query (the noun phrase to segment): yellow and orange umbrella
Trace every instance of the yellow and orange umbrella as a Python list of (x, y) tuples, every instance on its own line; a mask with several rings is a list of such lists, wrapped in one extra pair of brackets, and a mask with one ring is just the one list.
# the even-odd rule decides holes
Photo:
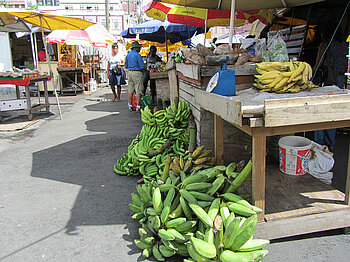
[[(130, 49), (131, 45), (131, 44), (133, 41), (137, 41), (141, 44), (143, 48), (141, 50), (140, 54), (143, 55), (147, 55), (149, 51), (149, 49), (148, 48), (153, 45), (157, 47), (157, 51), (160, 52), (166, 52), (166, 43), (160, 43), (144, 40), (128, 40), (126, 44), (126, 50)], [(182, 42), (171, 44), (169, 40), (167, 44), (168, 46), (168, 52), (175, 51), (180, 47), (181, 43)]]
[[(208, 26), (206, 27), (219, 26), (230, 26), (230, 10), (219, 10), (190, 7), (177, 6), (173, 7), (170, 5), (163, 4), (159, 2), (152, 2), (146, 12), (147, 16), (163, 21), (166, 19), (170, 22), (183, 24), (201, 27)], [(258, 19), (265, 24), (269, 23), (272, 19), (272, 15), (270, 11), (266, 10), (243, 10), (236, 12), (236, 16), (234, 24), (236, 26), (240, 26), (244, 25), (246, 21), (251, 23)]]

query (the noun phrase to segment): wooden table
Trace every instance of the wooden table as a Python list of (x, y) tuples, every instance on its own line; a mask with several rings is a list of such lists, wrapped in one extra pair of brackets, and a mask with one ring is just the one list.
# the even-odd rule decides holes
[[(0, 111), (0, 121), (3, 118), (1, 117), (15, 114), (20, 115), (26, 115), (28, 116), (28, 120), (32, 120), (33, 116), (33, 112), (35, 112), (44, 108), (46, 108), (46, 113), (49, 113), (49, 107), (50, 107), (48, 98), (48, 94), (47, 81), (51, 80), (51, 77), (47, 76), (42, 76), (44, 77), (35, 77), (30, 79), (30, 81), (23, 85), (25, 88), (25, 96), (27, 107), (26, 109), (13, 110), (7, 111)], [(45, 103), (43, 104), (40, 103), (40, 96), (39, 99), (39, 104), (35, 105), (32, 105), (30, 95), (29, 84), (39, 83), (42, 82), (44, 86), (44, 97)], [(23, 84), (16, 84), (16, 95), (17, 99), (20, 99), (20, 93), (19, 86)], [(12, 83), (7, 83), (3, 80), (0, 84), (10, 84)]]
[[(81, 74), (82, 76), (82, 85), (84, 88), (84, 73), (83, 68), (77, 67), (69, 67), (65, 68), (57, 68), (57, 70), (59, 74), (59, 79), (61, 94), (63, 94), (65, 90), (66, 92), (70, 91), (74, 91), (75, 94), (75, 96), (77, 91), (83, 91), (83, 89), (78, 83), (78, 74)], [(72, 88), (68, 88), (63, 86), (62, 78), (67, 80), (75, 86)], [(69, 75), (70, 74), (74, 74), (74, 81), (70, 79), (67, 75)]]
[(250, 135), (252, 139), (252, 157), (253, 167), (251, 188), (247, 188), (251, 193), (254, 204), (264, 211), (258, 215), (258, 222), (255, 233), (255, 238), (264, 238), (273, 239), (301, 234), (346, 227), (350, 226), (349, 191), (350, 187), (350, 159), (348, 159), (348, 165), (345, 194), (328, 185), (321, 182), (310, 175), (292, 176), (282, 174), (277, 167), (266, 167), (266, 138), (269, 136), (324, 129), (350, 127), (350, 94), (312, 96), (265, 100), (262, 106), (262, 111), (258, 112), (250, 106), (244, 106), (239, 96), (231, 97), (226, 97), (209, 93), (199, 89), (194, 89), (194, 100), (203, 108), (214, 113), (215, 153), (219, 164), (223, 162), (223, 119), (235, 127)]

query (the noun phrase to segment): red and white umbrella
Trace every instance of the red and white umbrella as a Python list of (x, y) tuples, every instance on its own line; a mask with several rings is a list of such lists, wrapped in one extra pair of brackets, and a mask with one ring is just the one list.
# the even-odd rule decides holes
[(109, 33), (102, 25), (98, 24), (93, 24), (95, 25), (90, 26), (84, 30), (54, 30), (46, 37), (46, 41), (50, 43), (55, 43), (62, 44), (66, 43), (68, 45), (78, 45), (100, 47), (107, 48), (108, 44), (113, 44), (118, 40), (114, 36)]

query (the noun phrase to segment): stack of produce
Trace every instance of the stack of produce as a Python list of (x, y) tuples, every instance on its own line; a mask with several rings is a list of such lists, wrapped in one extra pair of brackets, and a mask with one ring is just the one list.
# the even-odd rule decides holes
[(164, 166), (167, 156), (184, 155), (189, 143), (188, 126), (188, 120), (191, 113), (190, 107), (188, 103), (184, 101), (179, 101), (177, 107), (174, 108), (168, 107), (164, 110), (157, 110), (156, 107), (153, 113), (148, 106), (141, 110), (141, 117), (144, 124), (140, 132), (128, 147), (128, 153), (119, 158), (114, 166), (114, 171), (121, 175), (137, 175), (142, 174), (147, 183), (152, 178), (159, 178)]
[(167, 160), (160, 180), (137, 186), (138, 194), (132, 192), (132, 202), (129, 208), (135, 213), (132, 217), (141, 224), (139, 231), (140, 239), (134, 239), (136, 246), (142, 249), (142, 254), (147, 257), (153, 255), (159, 261), (163, 261), (176, 254), (186, 257), (185, 261), (259, 261), (269, 252), (261, 248), (269, 244), (268, 240), (252, 238), (257, 220), (257, 213), (262, 211), (245, 200), (244, 195), (238, 195), (236, 191), (246, 178), (250, 175), (252, 166), (251, 160), (244, 166), (232, 163), (228, 166), (211, 166), (205, 163), (209, 161), (208, 151), (203, 151), (203, 147), (199, 147), (191, 154), (185, 155), (188, 159), (185, 163), (177, 160), (177, 158)]
[(310, 90), (312, 87), (318, 87), (311, 82), (312, 74), (312, 69), (310, 65), (305, 62), (301, 62), (290, 60), (290, 62), (264, 62), (256, 64), (256, 69), (259, 75), (255, 75), (256, 81), (253, 85), (261, 91), (264, 92), (289, 93), (296, 93), (306, 89)]

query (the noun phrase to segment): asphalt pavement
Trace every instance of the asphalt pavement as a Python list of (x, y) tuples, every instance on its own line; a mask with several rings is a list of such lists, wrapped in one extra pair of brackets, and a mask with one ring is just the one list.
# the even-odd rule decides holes
[[(128, 146), (140, 131), (142, 124), (139, 113), (127, 111), (127, 90), (123, 86), (122, 102), (111, 102), (112, 93), (107, 87), (100, 89), (91, 95), (65, 96), (60, 98), (63, 116), (61, 121), (54, 100), (51, 96), (51, 115), (40, 114), (40, 120), (22, 131), (0, 132), (0, 261), (12, 262), (25, 261), (107, 261), (140, 261), (144, 259), (132, 240), (137, 237), (138, 223), (131, 219), (132, 214), (128, 206), (131, 201), (131, 192), (136, 192), (136, 188), (138, 177), (117, 176), (112, 170), (117, 158), (127, 152)], [(271, 252), (264, 261), (282, 261), (286, 262), (305, 261), (350, 261), (350, 235), (345, 235), (341, 229), (332, 231), (312, 234), (273, 241), (267, 248)], [(179, 256), (167, 261), (183, 261)]]

